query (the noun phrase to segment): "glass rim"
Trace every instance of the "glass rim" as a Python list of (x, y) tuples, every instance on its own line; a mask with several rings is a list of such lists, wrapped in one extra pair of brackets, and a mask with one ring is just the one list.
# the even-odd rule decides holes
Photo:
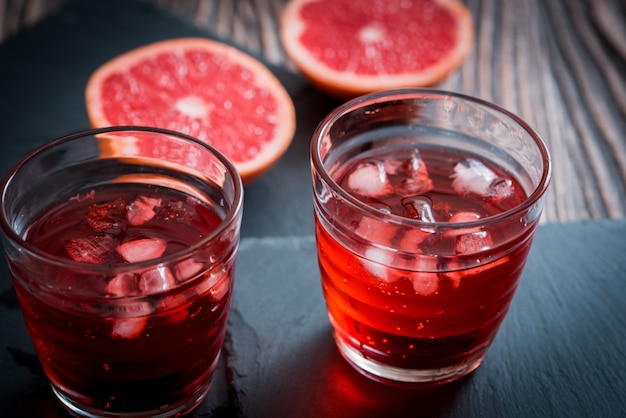
[[(236, 221), (243, 209), (243, 185), (240, 175), (231, 160), (215, 147), (192, 136), (176, 131), (157, 127), (124, 125), (75, 131), (52, 140), (31, 150), (17, 161), (5, 174), (0, 183), (0, 227), (8, 239), (30, 254), (50, 265), (67, 267), (73, 266), (84, 271), (115, 274), (124, 273), (128, 271), (168, 263), (179, 259), (183, 259), (188, 255), (193, 253), (223, 233), (232, 223)], [(227, 172), (233, 180), (234, 191), (233, 204), (217, 227), (209, 234), (184, 250), (154, 259), (138, 262), (122, 264), (99, 264), (83, 263), (51, 254), (24, 240), (13, 228), (9, 222), (5, 207), (5, 196), (14, 178), (20, 170), (41, 152), (79, 138), (114, 132), (146, 132), (175, 137), (192, 142), (213, 154), (224, 166)]]
[[(310, 152), (311, 164), (323, 181), (327, 184), (345, 201), (362, 212), (378, 218), (398, 224), (411, 225), (423, 228), (447, 228), (451, 229), (470, 228), (495, 223), (512, 217), (528, 210), (540, 200), (548, 188), (552, 175), (552, 160), (546, 144), (539, 134), (528, 123), (512, 112), (500, 106), (485, 100), (465, 94), (433, 88), (403, 88), (379, 91), (359, 96), (336, 107), (318, 124), (313, 134), (310, 146)], [(521, 127), (534, 141), (540, 152), (544, 168), (540, 179), (532, 192), (519, 204), (514, 207), (500, 213), (476, 220), (457, 222), (447, 222), (443, 221), (427, 222), (381, 211), (363, 202), (338, 184), (328, 172), (322, 160), (320, 152), (322, 140), (329, 132), (331, 128), (339, 119), (368, 104), (373, 104), (417, 98), (430, 98), (442, 100), (449, 100), (453, 99), (473, 103), (496, 112), (505, 116)]]

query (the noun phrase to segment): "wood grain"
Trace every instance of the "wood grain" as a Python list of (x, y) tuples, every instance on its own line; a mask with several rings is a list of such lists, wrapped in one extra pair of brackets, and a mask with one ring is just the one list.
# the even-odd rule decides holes
[[(626, 219), (626, 3), (622, 0), (465, 0), (474, 17), (476, 30), (475, 48), (463, 66), (437, 87), (474, 95), (502, 106), (519, 115), (538, 131), (549, 145), (554, 162), (553, 181), (546, 200), (543, 222), (568, 222), (592, 219)], [(278, 23), (281, 10), (286, 0), (144, 0), (212, 32), (273, 64), (297, 72), (285, 55), (278, 37)], [(0, 41), (16, 34), (63, 6), (69, 0), (0, 0)]]

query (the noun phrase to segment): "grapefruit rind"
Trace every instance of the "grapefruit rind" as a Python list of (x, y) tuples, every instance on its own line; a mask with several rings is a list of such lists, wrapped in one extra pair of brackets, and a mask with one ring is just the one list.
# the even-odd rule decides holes
[[(292, 141), (295, 131), (295, 108), (290, 96), (282, 84), (268, 68), (255, 58), (232, 46), (205, 38), (180, 38), (157, 42), (136, 48), (111, 59), (96, 69), (88, 80), (85, 92), (88, 118), (92, 127), (97, 128), (113, 126), (120, 124), (107, 118), (101, 97), (101, 87), (104, 81), (113, 74), (126, 72), (141, 61), (150, 59), (163, 53), (197, 49), (221, 56), (232, 62), (250, 70), (255, 76), (254, 83), (269, 90), (277, 105), (275, 116), (276, 122), (273, 138), (264, 144), (252, 159), (244, 161), (233, 161), (244, 183), (250, 183), (272, 166), (286, 151)], [(116, 155), (118, 141), (104, 140), (101, 144), (101, 152), (104, 157)], [(137, 125), (167, 128), (148, 121), (143, 121)], [(220, 149), (219, 143), (214, 143), (215, 148)], [(220, 74), (213, 74), (218, 79)]]
[(471, 14), (465, 5), (456, 0), (433, 0), (436, 4), (449, 11), (457, 23), (455, 47), (434, 64), (418, 72), (367, 75), (345, 70), (338, 71), (331, 68), (316, 58), (298, 40), (307, 27), (299, 15), (301, 7), (308, 3), (315, 2), (319, 0), (291, 0), (286, 5), (282, 12), (280, 20), (280, 39), (286, 54), (300, 72), (321, 90), (335, 97), (342, 99), (347, 99), (376, 91), (399, 88), (422, 87), (430, 87), (440, 82), (446, 78), (464, 62), (472, 49), (474, 40), (474, 26)]

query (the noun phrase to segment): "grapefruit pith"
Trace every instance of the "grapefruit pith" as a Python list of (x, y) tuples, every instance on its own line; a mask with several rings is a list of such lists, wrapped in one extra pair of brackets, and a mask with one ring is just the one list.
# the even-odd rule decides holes
[[(85, 92), (88, 117), (93, 127), (142, 125), (168, 129), (184, 133), (211, 144), (224, 153), (235, 165), (245, 183), (249, 183), (276, 162), (289, 146), (295, 131), (295, 109), (290, 96), (275, 75), (262, 63), (246, 53), (223, 43), (203, 38), (180, 38), (153, 43), (127, 52), (112, 59), (96, 69), (89, 79)], [(103, 142), (102, 152), (115, 155), (115, 141)]]
[(280, 33), (282, 43), (287, 55), (297, 68), (319, 88), (339, 98), (348, 98), (375, 91), (394, 88), (431, 86), (441, 81), (462, 64), (471, 50), (474, 37), (474, 28), (471, 14), (465, 6), (457, 0), (290, 0), (282, 11)]

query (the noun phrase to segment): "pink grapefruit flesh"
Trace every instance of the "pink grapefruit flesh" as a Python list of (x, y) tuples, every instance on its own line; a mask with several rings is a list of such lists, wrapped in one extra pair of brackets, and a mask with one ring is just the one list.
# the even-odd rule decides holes
[[(140, 125), (170, 129), (190, 135), (216, 147), (233, 162), (245, 183), (252, 181), (274, 164), (287, 149), (295, 133), (295, 110), (290, 96), (275, 75), (262, 63), (244, 52), (220, 42), (202, 38), (182, 38), (158, 42), (134, 49), (110, 60), (95, 70), (88, 82), (85, 93), (88, 116), (93, 127)], [(103, 141), (103, 153), (115, 154), (116, 141)], [(152, 155), (169, 150), (153, 150), (138, 152)]]
[(347, 98), (375, 91), (394, 88), (431, 86), (441, 81), (462, 64), (472, 48), (474, 33), (472, 17), (467, 8), (457, 0), (291, 0), (286, 5), (281, 16), (281, 40), (286, 53), (297, 68), (319, 88), (337, 97)]

